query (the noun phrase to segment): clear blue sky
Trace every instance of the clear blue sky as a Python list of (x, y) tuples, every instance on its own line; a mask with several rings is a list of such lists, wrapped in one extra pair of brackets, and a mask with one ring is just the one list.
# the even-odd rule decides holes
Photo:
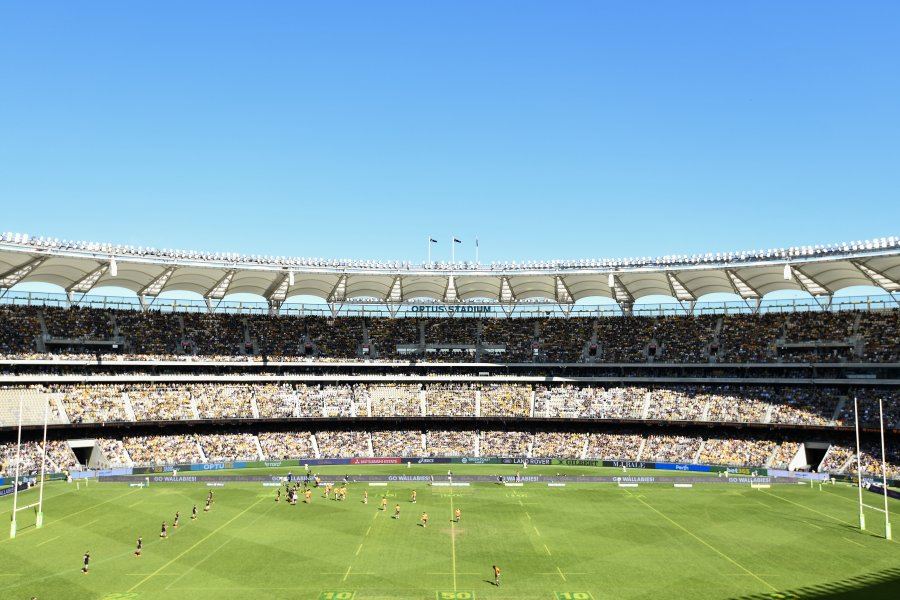
[(426, 235), (440, 240), (434, 259), (448, 259), (451, 235), (465, 240), (456, 257), (471, 260), (477, 235), (483, 260), (636, 256), (831, 242), (900, 234), (900, 2), (775, 1), (771, 2), (505, 2), (6, 2), (0, 8), (0, 229), (64, 238), (272, 255), (424, 260)]

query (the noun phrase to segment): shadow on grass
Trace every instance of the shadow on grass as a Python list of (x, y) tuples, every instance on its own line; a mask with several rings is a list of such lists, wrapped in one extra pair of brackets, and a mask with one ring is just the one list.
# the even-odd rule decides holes
[(848, 578), (843, 580), (815, 585), (779, 592), (769, 592), (737, 597), (733, 600), (789, 600), (826, 599), (849, 600), (864, 599), (868, 600), (895, 599), (900, 598), (900, 566), (879, 572)]

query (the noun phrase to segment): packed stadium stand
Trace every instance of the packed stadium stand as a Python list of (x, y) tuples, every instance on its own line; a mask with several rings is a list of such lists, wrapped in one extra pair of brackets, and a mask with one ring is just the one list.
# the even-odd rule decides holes
[[(25, 472), (40, 470), (42, 456), (49, 471), (183, 464), (349, 457), (504, 457), (520, 461), (547, 459), (630, 461), (856, 473), (855, 421), (863, 430), (859, 461), (866, 476), (880, 475), (883, 470), (877, 432), (883, 416), (887, 442), (886, 475), (900, 478), (900, 283), (900, 261), (895, 241), (727, 256), (513, 266), (382, 265), (194, 255), (20, 238), (2, 233), (0, 251), (0, 478), (18, 465)], [(828, 293), (862, 281), (882, 287), (884, 295), (878, 302), (834, 303)], [(665, 284), (675, 308), (643, 314), (633, 303)], [(762, 295), (771, 290), (800, 288), (816, 298), (806, 304), (764, 304)], [(86, 293), (112, 278), (138, 295), (131, 304)], [(68, 296), (17, 294), (9, 288), (33, 280), (64, 285)], [(704, 307), (696, 298), (724, 287), (742, 298), (741, 307)], [(155, 303), (157, 295), (169, 288), (203, 293), (203, 305)], [(292, 310), (285, 301), (295, 287), (329, 302), (312, 311)], [(258, 289), (267, 302), (261, 307), (221, 305), (228, 292)], [(587, 292), (615, 299), (616, 313), (576, 309)], [(380, 290), (380, 310), (366, 309), (362, 296)], [(493, 305), (470, 301), (486, 291), (494, 294)], [(17, 457), (15, 440), (20, 421), (24, 440)], [(356, 298), (352, 311), (340, 306)]]

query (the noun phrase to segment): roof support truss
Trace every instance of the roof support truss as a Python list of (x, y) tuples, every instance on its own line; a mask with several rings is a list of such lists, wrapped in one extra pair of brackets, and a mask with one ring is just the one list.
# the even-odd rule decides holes
[(747, 282), (740, 277), (739, 277), (733, 270), (726, 269), (725, 272), (735, 293), (745, 300), (750, 299), (757, 299), (761, 298), (761, 294)]
[(612, 290), (616, 301), (622, 308), (626, 314), (630, 314), (634, 302), (634, 298), (623, 283), (618, 275), (613, 273), (611, 277), (613, 285)]
[(346, 298), (347, 276), (346, 274), (342, 274), (326, 300), (331, 304), (338, 302), (343, 302)]
[(555, 276), (555, 298), (558, 304), (573, 304), (574, 300), (568, 287), (561, 276)]
[(812, 277), (804, 273), (798, 265), (793, 265), (792, 270), (802, 288), (813, 296), (829, 295), (830, 291)]
[(221, 300), (226, 296), (232, 280), (236, 272), (235, 270), (228, 270), (219, 280), (204, 296), (208, 300), (216, 299), (217, 300)]
[(402, 279), (399, 275), (395, 276), (390, 289), (385, 299), (386, 302), (393, 303), (397, 303), (401, 302), (403, 298), (402, 291)]
[(453, 275), (450, 275), (447, 280), (447, 284), (443, 298), (443, 302), (450, 303), (454, 303), (458, 301), (457, 292)]
[(875, 285), (889, 292), (893, 292), (900, 291), (900, 283), (888, 277), (883, 273), (864, 264), (860, 261), (848, 261), (861, 272)]
[(510, 284), (508, 277), (501, 277), (501, 283), (498, 301), (502, 303), (514, 303), (516, 300), (516, 296)]
[(95, 269), (81, 278), (66, 289), (66, 293), (86, 293), (92, 289), (96, 283), (109, 269), (109, 264), (105, 263)]
[(137, 293), (139, 297), (149, 296), (154, 297), (159, 295), (176, 269), (174, 266), (168, 268)]
[(0, 275), (0, 288), (9, 288), (14, 286), (27, 276), (36, 268), (46, 261), (48, 257), (39, 257), (31, 260)]
[(687, 289), (674, 273), (666, 273), (671, 293), (677, 300), (682, 301), (694, 302), (696, 299), (694, 295), (690, 292)]

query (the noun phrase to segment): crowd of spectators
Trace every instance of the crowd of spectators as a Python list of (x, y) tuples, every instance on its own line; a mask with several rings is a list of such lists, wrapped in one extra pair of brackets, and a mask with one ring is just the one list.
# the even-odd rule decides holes
[(490, 431), (483, 431), (478, 434), (480, 455), (491, 457), (523, 457), (528, 455), (532, 440), (532, 434), (519, 431), (506, 432)]
[(848, 461), (851, 457), (855, 457), (855, 451), (849, 447), (837, 444), (834, 444), (829, 447), (819, 467), (820, 472), (836, 473), (842, 471), (847, 465)]
[(650, 435), (646, 439), (643, 451), (641, 455), (641, 460), (648, 461), (676, 463), (687, 463), (694, 462), (702, 443), (702, 438), (698, 437), (677, 435)]
[(315, 455), (311, 441), (312, 432), (307, 431), (291, 432), (263, 432), (257, 436), (265, 459), (280, 460), (307, 458), (313, 458)]
[[(854, 407), (854, 397), (859, 411), (859, 423), (861, 427), (880, 428), (881, 416), (883, 412), (884, 423), (885, 429), (900, 429), (900, 391), (875, 388), (859, 388), (848, 391), (838, 419), (841, 424), (853, 426), (855, 422)], [(881, 409), (878, 400), (882, 400)]]
[(197, 436), (203, 452), (208, 462), (254, 461), (262, 459), (258, 451), (256, 435), (248, 434), (207, 434)]
[(700, 452), (698, 463), (732, 466), (765, 466), (775, 450), (777, 445), (776, 441), (759, 439), (748, 437), (736, 437), (724, 439), (720, 438), (711, 438), (706, 440)]
[(421, 431), (372, 431), (371, 436), (373, 455), (377, 457), (392, 457), (423, 456), (423, 436)]
[[(500, 345), (505, 352), (483, 356), (473, 352), (427, 352), (425, 360), (462, 360), (577, 362), (585, 360), (612, 363), (646, 362), (703, 363), (715, 360), (720, 362), (841, 361), (895, 362), (900, 359), (898, 345), (892, 342), (900, 332), (900, 309), (856, 312), (813, 312), (647, 317), (641, 316), (548, 318), (385, 318), (249, 315), (223, 313), (169, 312), (11, 305), (0, 307), (0, 353), (11, 358), (36, 358), (42, 319), (51, 338), (110, 340), (117, 334), (125, 338), (124, 348), (115, 349), (139, 358), (170, 358), (187, 354), (215, 360), (234, 360), (246, 356), (276, 360), (301, 360), (410, 359), (397, 348), (424, 342), (430, 345)], [(69, 357), (81, 354), (76, 344), (62, 353)], [(594, 353), (585, 352), (592, 344), (597, 347)], [(806, 348), (804, 343), (827, 344)]]
[(297, 391), (289, 384), (264, 384), (260, 386), (254, 386), (254, 394), (260, 418), (295, 418), (300, 416)]
[(136, 383), (127, 385), (71, 383), (29, 387), (48, 395), (52, 419), (61, 418), (55, 398), (59, 398), (71, 423), (130, 421), (127, 407), (129, 402), (138, 421), (253, 418), (255, 401), (260, 418), (383, 417), (422, 417), (432, 417), (457, 417), (476, 416), (480, 397), (480, 415), (487, 417), (531, 417), (531, 395), (535, 396), (533, 418), (619, 419), (838, 426), (852, 426), (854, 421), (852, 394), (859, 398), (861, 426), (878, 427), (878, 399), (884, 399), (885, 426), (891, 430), (900, 424), (900, 394), (895, 390), (880, 388), (843, 389), (828, 387), (772, 385), (689, 385), (601, 387), (592, 385), (507, 383), (423, 383), (291, 384), (287, 383), (217, 384)]
[(48, 390), (51, 394), (56, 393), (61, 394), (66, 413), (71, 423), (120, 422), (129, 420), (124, 405), (122, 397), (124, 390), (122, 385), (98, 384), (88, 385), (80, 384), (73, 386), (52, 386)]
[[(35, 442), (23, 442), (18, 453), (19, 469), (20, 474), (29, 474), (39, 472), (41, 468), (41, 445)], [(0, 472), (4, 477), (14, 475), (16, 467), (16, 462), (17, 455), (16, 450), (17, 444), (13, 441), (12, 443), (0, 444)], [(49, 455), (45, 455), (45, 469), (50, 471), (54, 470), (53, 465), (50, 459)]]
[(863, 361), (876, 363), (889, 362), (893, 363), (900, 362), (900, 345), (897, 341), (900, 337), (900, 310), (883, 310), (879, 311), (869, 311), (861, 313), (859, 324), (859, 334), (865, 339), (863, 354)]
[(776, 469), (787, 469), (790, 463), (796, 455), (800, 448), (801, 443), (793, 441), (783, 441), (778, 447), (777, 451), (770, 465), (771, 468)]
[(574, 459), (581, 458), (587, 438), (587, 434), (580, 433), (558, 432), (536, 432), (534, 436), (532, 451), (532, 457), (548, 457), (567, 458)]
[(417, 384), (378, 384), (368, 386), (366, 391), (371, 405), (371, 413), (372, 417), (396, 416), (403, 416), (407, 417), (422, 416), (421, 386)]
[(498, 384), (483, 384), (481, 388), (481, 394), (480, 407), (482, 416), (497, 416), (528, 417), (530, 413), (530, 405), (532, 389), (530, 385)]
[(146, 436), (124, 437), (123, 446), (135, 465), (166, 465), (176, 463), (198, 463), (202, 462), (197, 439), (194, 435), (156, 435), (152, 436)]
[(426, 411), (426, 416), (475, 416), (476, 396), (478, 392), (478, 386), (463, 384), (440, 384), (427, 386), (425, 391)]
[[(597, 432), (588, 434), (571, 432), (475, 431), (434, 430), (425, 432), (406, 430), (394, 431), (380, 430), (371, 432), (353, 431), (306, 431), (180, 435), (126, 437), (122, 439), (101, 437), (97, 441), (110, 467), (212, 462), (303, 459), (316, 457), (316, 446), (321, 458), (442, 456), (451, 457), (475, 456), (477, 446), (481, 457), (520, 457), (664, 462), (786, 469), (802, 445), (797, 441), (760, 438), (749, 434), (704, 438), (679, 435), (643, 435), (633, 432)], [(856, 474), (856, 454), (853, 448), (838, 443), (830, 446), (820, 464), (810, 466), (821, 472)], [(45, 466), (49, 472), (82, 468), (67, 441), (47, 441)], [(866, 443), (860, 455), (864, 475), (880, 478), (882, 472), (881, 451), (879, 445)], [(24, 442), (21, 451), (22, 473), (29, 474), (40, 470), (41, 445), (34, 442)], [(12, 475), (15, 465), (15, 443), (0, 444), (0, 474)], [(900, 478), (900, 450), (892, 444), (888, 446), (887, 473), (888, 478)]]
[(369, 437), (365, 432), (347, 431), (318, 431), (315, 435), (320, 456), (324, 458), (333, 458), (370, 456)]
[(191, 400), (190, 390), (186, 387), (163, 385), (157, 385), (135, 386), (128, 390), (128, 397), (137, 420), (142, 421), (158, 421), (189, 420), (198, 418)]
[(190, 392), (196, 404), (200, 418), (209, 419), (238, 418), (253, 418), (251, 399), (254, 389), (250, 386), (243, 386), (208, 384), (190, 386)]
[(429, 430), (426, 434), (426, 453), (430, 456), (470, 456), (474, 455), (476, 433), (472, 431)]
[(111, 468), (132, 466), (133, 463), (125, 447), (123, 440), (114, 438), (98, 438), (97, 442), (108, 464)]
[(590, 433), (588, 437), (588, 444), (584, 458), (606, 460), (618, 460), (633, 461), (638, 460), (644, 438), (638, 434)]

